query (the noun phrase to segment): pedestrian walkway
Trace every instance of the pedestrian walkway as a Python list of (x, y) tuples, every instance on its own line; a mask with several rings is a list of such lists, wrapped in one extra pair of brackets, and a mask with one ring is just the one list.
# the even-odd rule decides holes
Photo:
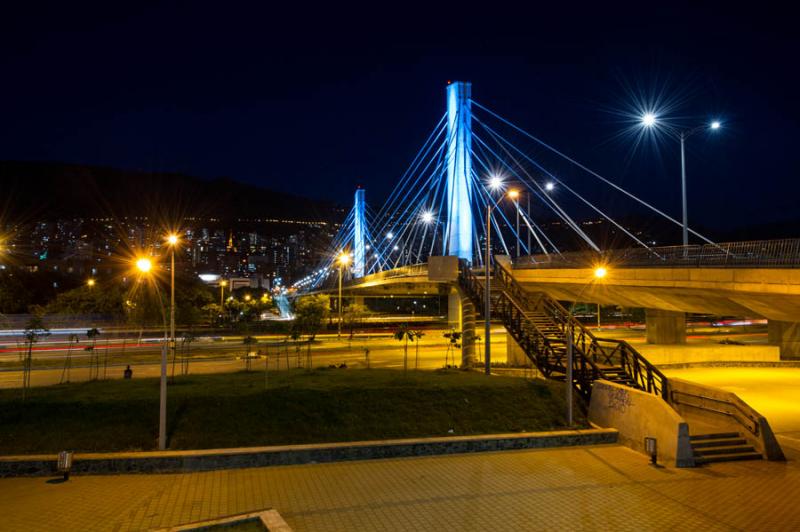
[(164, 475), (76, 476), (66, 483), (49, 483), (43, 478), (0, 479), (0, 530), (143, 530), (274, 507), (294, 530), (338, 531), (369, 530), (737, 530), (800, 530), (800, 465), (794, 461), (778, 463), (764, 461), (720, 464), (698, 469), (655, 468), (648, 465), (646, 457), (619, 445), (380, 460)]

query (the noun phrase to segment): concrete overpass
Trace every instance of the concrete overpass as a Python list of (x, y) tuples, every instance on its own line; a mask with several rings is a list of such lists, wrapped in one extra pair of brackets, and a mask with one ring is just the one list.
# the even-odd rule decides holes
[[(641, 250), (621, 250), (604, 257), (593, 254), (565, 254), (559, 257), (522, 257), (514, 261), (513, 276), (528, 291), (545, 293), (558, 300), (588, 302), (646, 309), (648, 342), (658, 344), (685, 343), (685, 313), (704, 313), (768, 319), (770, 343), (780, 346), (783, 358), (800, 357), (800, 266), (800, 251), (800, 241), (777, 241), (779, 253), (744, 253), (739, 249), (723, 248), (732, 245), (753, 247), (755, 243), (715, 244), (712, 252), (705, 246), (666, 248), (651, 248), (658, 254), (658, 260), (643, 255)], [(345, 286), (348, 296), (423, 295), (450, 294), (449, 312), (451, 321), (460, 321), (463, 298), (456, 290), (457, 267), (454, 258), (431, 257), (429, 263), (400, 267), (348, 281)], [(599, 281), (594, 275), (594, 265), (603, 264), (609, 273)], [(322, 291), (335, 292), (336, 288), (331, 286)], [(774, 244), (761, 242), (761, 249)]]

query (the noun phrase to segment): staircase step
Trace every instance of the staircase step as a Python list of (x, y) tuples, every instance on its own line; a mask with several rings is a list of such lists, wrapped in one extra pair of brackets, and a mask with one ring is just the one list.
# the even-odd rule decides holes
[(691, 444), (693, 449), (698, 449), (713, 448), (727, 446), (733, 446), (746, 444), (748, 442), (743, 438), (733, 438), (729, 439), (716, 439), (704, 441), (705, 440), (693, 440)]
[(728, 432), (724, 433), (715, 433), (690, 435), (690, 441), (707, 440), (715, 440), (736, 438), (740, 438), (742, 435), (737, 432)]
[(762, 455), (756, 452), (750, 453), (742, 453), (710, 456), (706, 457), (695, 457), (695, 463), (697, 464), (714, 463), (736, 461), (753, 460), (759, 460), (764, 459)]
[(699, 450), (693, 448), (695, 456), (703, 457), (721, 455), (736, 454), (751, 453), (756, 452), (755, 447), (748, 445), (741, 446), (727, 446), (716, 448), (704, 448)]

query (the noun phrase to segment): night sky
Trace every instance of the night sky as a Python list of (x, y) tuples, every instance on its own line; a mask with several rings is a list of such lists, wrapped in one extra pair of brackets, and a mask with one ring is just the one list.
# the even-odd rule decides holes
[[(673, 215), (679, 216), (679, 153), (677, 142), (645, 143), (634, 151), (635, 137), (620, 134), (627, 126), (617, 113), (634, 110), (635, 95), (649, 100), (655, 93), (676, 104), (669, 116), (688, 127), (719, 117), (725, 126), (715, 135), (697, 134), (688, 143), (691, 221), (713, 228), (797, 219), (800, 165), (800, 100), (798, 94), (800, 43), (794, 17), (787, 12), (734, 8), (731, 2), (699, 7), (678, 1), (654, 10), (649, 2), (608, 9), (609, 3), (573, 4), (563, 9), (537, 2), (522, 8), (496, 2), (485, 3), (480, 11), (465, 2), (452, 11), (404, 2), (368, 4), (354, 9), (335, 2), (322, 9), (301, 2), (296, 10), (266, 2), (49, 4), (31, 2), (27, 8), (4, 6), (0, 22), (0, 159), (68, 162), (153, 171), (176, 171), (207, 178), (226, 176), (272, 188), (348, 203), (356, 184), (365, 184), (370, 203), (380, 204), (443, 112), (447, 80), (471, 80), (473, 97)], [(582, 191), (595, 186), (589, 178), (568, 175)]]

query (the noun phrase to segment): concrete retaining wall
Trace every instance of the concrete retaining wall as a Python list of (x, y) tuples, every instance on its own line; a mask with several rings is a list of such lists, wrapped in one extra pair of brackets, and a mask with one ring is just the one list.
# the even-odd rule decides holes
[(666, 402), (657, 396), (604, 380), (597, 380), (593, 385), (589, 414), (590, 423), (603, 427), (612, 427), (618, 430), (620, 442), (640, 452), (645, 452), (644, 437), (656, 437), (658, 459), (680, 467), (693, 467), (695, 464), (690, 444), (688, 423)]
[(713, 426), (721, 432), (726, 431), (740, 432), (768, 460), (785, 460), (784, 455), (767, 420), (735, 394), (721, 389), (676, 378), (669, 378), (670, 405), (681, 415), (691, 422), (699, 422)]
[[(73, 458), (73, 474), (156, 473), (198, 471), (326, 462), (448, 454), (617, 443), (618, 431), (611, 429), (578, 430), (412, 439), (230, 449), (120, 453), (76, 453)], [(0, 477), (56, 475), (56, 455), (51, 455), (0, 457)]]

